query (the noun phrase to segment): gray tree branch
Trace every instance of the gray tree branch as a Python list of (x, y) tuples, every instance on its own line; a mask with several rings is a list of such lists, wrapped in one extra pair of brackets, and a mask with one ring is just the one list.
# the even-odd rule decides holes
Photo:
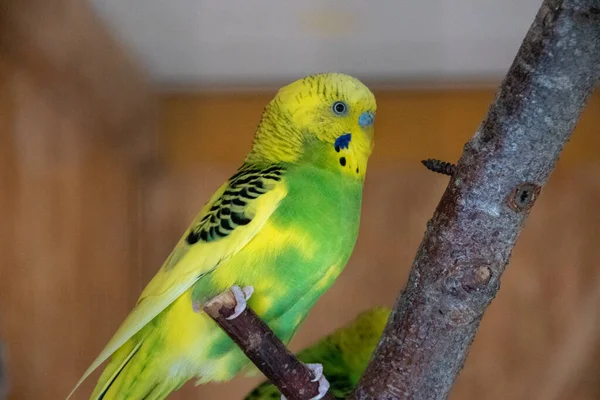
[[(312, 381), (313, 377), (312, 372), (291, 353), (282, 342), (257, 315), (253, 310), (247, 308), (234, 319), (228, 319), (233, 313), (237, 302), (232, 292), (229, 290), (211, 299), (204, 307), (204, 310), (232, 339), (265, 376), (273, 383), (288, 400), (300, 400), (311, 399), (319, 394), (319, 383)], [(327, 393), (321, 400), (336, 400), (331, 394)]]
[(498, 291), (501, 277), (519, 233), (528, 214), (554, 167), (600, 74), (600, 0), (545, 0), (527, 34), (487, 116), (473, 137), (466, 145), (447, 188), (426, 229), (425, 236), (414, 261), (407, 285), (399, 297), (379, 345), (367, 369), (350, 399), (356, 400), (377, 399), (445, 399), (462, 367), (484, 312)]

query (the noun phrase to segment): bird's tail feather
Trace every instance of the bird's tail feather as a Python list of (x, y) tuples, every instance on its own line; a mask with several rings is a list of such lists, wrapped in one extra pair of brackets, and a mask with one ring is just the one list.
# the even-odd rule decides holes
[[(142, 345), (143, 341), (138, 342), (126, 356), (121, 363), (115, 363), (111, 369), (109, 364), (102, 374), (96, 387), (91, 397), (91, 400), (103, 400), (108, 390), (113, 384), (115, 382), (119, 375), (136, 354)], [(112, 365), (112, 359), (111, 362)]]
[(176, 376), (171, 376), (161, 371), (156, 359), (157, 347), (156, 337), (152, 335), (137, 336), (125, 344), (114, 354), (103, 372), (90, 399), (90, 400), (164, 400), (172, 391), (179, 389), (185, 381)]

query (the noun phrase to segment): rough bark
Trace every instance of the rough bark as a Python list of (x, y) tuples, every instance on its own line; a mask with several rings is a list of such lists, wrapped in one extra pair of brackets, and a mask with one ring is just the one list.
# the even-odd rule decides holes
[(498, 291), (501, 277), (524, 222), (556, 163), (600, 74), (600, 0), (545, 0), (526, 36), (487, 116), (473, 137), (466, 145), (447, 188), (426, 229), (425, 236), (414, 261), (408, 282), (398, 299), (381, 341), (366, 371), (350, 399), (445, 399), (462, 367), (484, 312)]
[(456, 165), (452, 163), (434, 159), (421, 160), (422, 163), (428, 170), (445, 175), (451, 176), (455, 174)]

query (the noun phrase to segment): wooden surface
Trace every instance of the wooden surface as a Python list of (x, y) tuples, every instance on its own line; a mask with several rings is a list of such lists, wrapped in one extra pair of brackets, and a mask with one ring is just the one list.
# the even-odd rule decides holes
[[(376, 91), (377, 105), (375, 151), (369, 163), (370, 168), (392, 166), (398, 163), (413, 165), (426, 158), (438, 158), (456, 162), (462, 151), (462, 146), (472, 135), (484, 116), (494, 96), (494, 90), (481, 89), (477, 90), (396, 90)], [(252, 141), (252, 134), (258, 123), (263, 109), (274, 92), (266, 93), (248, 93), (236, 96), (224, 94), (168, 95), (164, 97), (161, 125), (160, 151), (169, 168), (182, 169), (193, 167), (199, 163), (211, 163), (227, 165), (236, 165), (242, 160)], [(573, 141), (569, 145), (561, 158), (561, 170), (588, 160), (600, 160), (600, 136), (597, 131), (600, 124), (600, 90), (591, 100), (580, 121)]]
[[(56, 92), (30, 76), (30, 72), (7, 68), (0, 99), (4, 115), (0, 119), (1, 235), (0, 251), (5, 260), (0, 267), (0, 335), (8, 347), (11, 399), (62, 399), (113, 333), (141, 291), (208, 196), (235, 170), (248, 147), (266, 95), (165, 96), (162, 103), (158, 155), (163, 163), (146, 163), (153, 155), (136, 158), (110, 134), (112, 125), (98, 124), (95, 114), (107, 111), (85, 102), (85, 91), (72, 93), (56, 105)], [(499, 295), (486, 316), (465, 369), (452, 395), (456, 399), (596, 399), (600, 394), (595, 372), (600, 366), (600, 325), (595, 310), (600, 304), (600, 282), (596, 245), (600, 235), (597, 205), (600, 200), (600, 149), (597, 141), (600, 103), (597, 94), (588, 108), (577, 131), (547, 189), (542, 194), (516, 250)], [(405, 280), (426, 223), (448, 179), (423, 170), (418, 161), (429, 156), (455, 160), (465, 140), (476, 127), (494, 93), (487, 91), (416, 92), (380, 92), (376, 147), (367, 180), (361, 230), (354, 257), (338, 282), (322, 297), (291, 345), (295, 351), (353, 318), (360, 311), (373, 305), (391, 304)], [(239, 399), (258, 379), (238, 378), (231, 384), (187, 385), (171, 398)], [(131, 130), (134, 140), (153, 142), (143, 129)], [(88, 382), (77, 398), (84, 398), (94, 382)]]
[[(242, 162), (263, 108), (272, 93), (165, 95), (158, 111), (140, 75), (81, 0), (11, 0), (0, 8), (0, 227), (0, 339), (5, 345), (11, 399), (62, 399), (106, 343), (190, 221), (211, 194)], [(595, 94), (547, 189), (543, 192), (518, 245), (500, 291), (482, 325), (466, 367), (453, 393), (453, 399), (599, 399), (600, 335), (600, 272), (596, 245), (600, 239), (600, 134), (600, 94)], [(403, 284), (428, 220), (448, 178), (429, 173), (418, 164), (422, 158), (435, 157), (454, 161), (481, 120), (494, 94), (491, 90), (451, 91), (379, 91), (375, 149), (367, 179), (361, 231), (354, 256), (338, 282), (321, 298), (291, 346), (295, 351), (353, 318), (359, 312), (373, 305), (391, 304)], [(171, 398), (238, 399), (258, 380), (239, 378), (235, 382), (194, 388), (190, 383)], [(89, 381), (76, 398), (84, 399), (95, 382)], [(160, 122), (158, 141), (153, 126)]]
[(50, 102), (61, 109), (74, 105), (64, 100), (85, 94), (76, 105), (82, 118), (87, 118), (105, 129), (88, 129), (81, 134), (102, 135), (104, 141), (110, 141), (128, 153), (127, 157), (138, 155), (144, 157), (152, 154), (154, 142), (148, 136), (133, 133), (153, 126), (152, 113), (154, 104), (148, 101), (150, 91), (144, 76), (132, 61), (126, 49), (111, 36), (85, 0), (5, 0), (0, 8), (0, 48), (2, 62), (12, 65), (20, 71), (26, 71), (28, 79), (46, 93)]
[(4, 2), (0, 10), (0, 218), (0, 255), (0, 340), (5, 344), (9, 399), (63, 399), (90, 362), (92, 356), (103, 344), (135, 301), (140, 290), (137, 238), (140, 165), (152, 157), (155, 121), (154, 103), (142, 76), (98, 23), (86, 2), (74, 0), (17, 0)]
[[(598, 399), (600, 388), (596, 377), (600, 363), (599, 352), (600, 325), (597, 309), (600, 305), (600, 274), (597, 244), (600, 239), (600, 214), (596, 211), (600, 196), (600, 165), (589, 165), (566, 170), (556, 175), (539, 199), (514, 253), (499, 294), (484, 319), (470, 356), (451, 398), (458, 400), (534, 399), (543, 400)], [(348, 266), (334, 286), (318, 302), (292, 343), (292, 349), (299, 350), (316, 339), (349, 321), (360, 311), (375, 305), (390, 305), (405, 282), (412, 260), (424, 232), (425, 225), (444, 189), (448, 178), (432, 174), (417, 167), (397, 166), (373, 169), (368, 173), (361, 228), (356, 249)], [(148, 280), (171, 248), (202, 202), (231, 171), (208, 165), (201, 165), (196, 168), (164, 175), (146, 195), (145, 253), (148, 258), (143, 269)], [(234, 383), (206, 385), (196, 388), (190, 383), (171, 398), (177, 399), (240, 399), (258, 380), (238, 377)]]
[[(515, 251), (498, 296), (485, 317), (466, 366), (452, 394), (451, 399), (596, 399), (600, 394), (600, 385), (596, 380), (596, 372), (600, 365), (600, 348), (596, 340), (600, 335), (600, 322), (594, 309), (600, 306), (600, 273), (596, 245), (600, 237), (600, 214), (596, 211), (600, 196), (600, 93), (595, 93), (547, 188), (541, 195)], [(493, 91), (486, 90), (454, 91), (390, 91), (377, 94), (379, 106), (376, 125), (376, 145), (367, 179), (361, 229), (356, 250), (347, 268), (333, 288), (322, 297), (291, 345), (296, 351), (348, 321), (359, 311), (374, 305), (391, 304), (404, 283), (426, 224), (445, 187), (448, 178), (425, 171), (418, 161), (428, 157), (437, 157), (454, 161), (482, 118), (493, 96)], [(223, 95), (169, 95), (164, 98), (159, 150), (165, 167), (145, 189), (144, 274), (148, 281), (207, 197), (235, 170), (251, 143), (251, 135), (269, 96), (265, 94)], [(256, 383), (257, 379), (238, 378), (233, 383), (208, 385), (196, 388), (188, 384), (172, 398), (239, 399)]]

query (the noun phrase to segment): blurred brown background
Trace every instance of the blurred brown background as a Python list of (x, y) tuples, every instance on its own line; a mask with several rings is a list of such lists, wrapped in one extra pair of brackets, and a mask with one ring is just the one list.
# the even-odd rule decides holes
[[(86, 2), (73, 0), (7, 2), (0, 9), (0, 338), (5, 347), (10, 399), (62, 399), (120, 324), (141, 291), (208, 196), (238, 167), (248, 149), (261, 112), (275, 89), (158, 91), (124, 46)], [(485, 316), (465, 368), (454, 389), (451, 399), (600, 399), (600, 258), (597, 251), (600, 235), (600, 94), (596, 92), (531, 216), (515, 250), (499, 294)], [(374, 305), (391, 305), (403, 285), (427, 221), (444, 189), (448, 178), (425, 171), (418, 161), (431, 156), (455, 162), (461, 153), (463, 143), (473, 134), (492, 100), (497, 82), (473, 86), (468, 80), (442, 88), (430, 85), (402, 84), (389, 79), (387, 86), (375, 85), (378, 102), (376, 147), (368, 172), (360, 237), (352, 260), (334, 287), (319, 301), (290, 347), (297, 350), (352, 319), (358, 312)], [(257, 380), (238, 378), (235, 383), (182, 388), (173, 398), (240, 399)], [(76, 398), (85, 398), (94, 382), (89, 381)]]

